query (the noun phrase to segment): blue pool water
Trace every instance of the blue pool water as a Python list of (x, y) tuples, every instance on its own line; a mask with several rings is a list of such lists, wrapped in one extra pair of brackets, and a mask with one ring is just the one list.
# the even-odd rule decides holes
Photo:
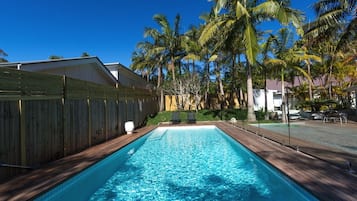
[(252, 153), (215, 127), (209, 126), (201, 127), (158, 128), (84, 171), (38, 198), (37, 200), (169, 200), (252, 200), (256, 201), (263, 200), (290, 200), (317, 200), (317, 199)]

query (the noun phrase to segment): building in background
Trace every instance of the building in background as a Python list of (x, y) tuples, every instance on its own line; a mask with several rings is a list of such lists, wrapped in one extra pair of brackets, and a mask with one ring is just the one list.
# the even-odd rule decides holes
[(152, 89), (150, 84), (144, 79), (129, 69), (119, 63), (103, 64), (101, 60), (97, 57), (81, 57), (75, 58), (58, 59), (38, 61), (18, 62), (4, 63), (0, 63), (0, 67), (14, 68), (19, 70), (51, 74), (58, 75), (65, 75), (65, 76), (94, 83), (116, 87), (117, 84), (128, 87), (135, 88), (148, 89)]

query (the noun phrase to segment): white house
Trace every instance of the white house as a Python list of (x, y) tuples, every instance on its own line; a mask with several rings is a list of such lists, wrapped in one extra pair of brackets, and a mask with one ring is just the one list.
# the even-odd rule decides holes
[[(282, 102), (281, 83), (281, 82), (277, 80), (267, 80), (267, 108), (269, 112), (274, 111), (281, 111)], [(264, 110), (265, 108), (265, 94), (264, 89), (255, 89), (253, 90), (254, 98), (254, 109), (255, 111)], [(291, 98), (289, 98), (289, 102), (292, 104), (288, 106), (290, 107), (288, 108), (292, 109), (293, 102)], [(286, 82), (285, 81), (285, 86), (290, 86), (292, 85)]]
[(356, 86), (352, 86), (346, 89), (346, 92), (347, 90), (350, 94), (350, 96), (352, 100), (351, 108), (355, 110), (355, 114), (357, 115), (357, 84)]

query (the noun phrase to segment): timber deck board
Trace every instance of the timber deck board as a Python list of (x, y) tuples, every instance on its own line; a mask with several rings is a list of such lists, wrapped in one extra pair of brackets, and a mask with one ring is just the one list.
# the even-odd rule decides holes
[[(251, 132), (225, 122), (208, 122), (202, 123), (200, 122), (194, 125), (204, 124), (205, 125), (215, 125), (229, 135), (262, 158), (274, 166), (313, 194), (318, 198), (322, 200), (334, 200), (349, 201), (356, 200), (357, 196), (357, 176), (348, 173), (340, 168), (325, 161), (310, 156), (269, 140)], [(46, 165), (0, 185), (0, 200), (26, 200), (31, 199), (55, 186), (71, 176), (79, 172), (131, 142), (151, 131), (156, 126), (151, 126), (136, 130), (135, 134), (129, 135), (124, 135), (102, 144), (95, 146), (77, 154), (69, 156)], [(276, 137), (278, 141), (279, 135), (275, 136), (272, 132), (270, 137)], [(173, 125), (176, 126), (182, 126), (186, 124)], [(330, 157), (335, 157), (331, 154)]]

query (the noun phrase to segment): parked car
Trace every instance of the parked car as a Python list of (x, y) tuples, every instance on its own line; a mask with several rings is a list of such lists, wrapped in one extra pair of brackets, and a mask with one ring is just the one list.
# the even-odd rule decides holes
[(320, 112), (316, 112), (311, 114), (311, 119), (314, 120), (322, 120), (324, 117), (324, 113)]

